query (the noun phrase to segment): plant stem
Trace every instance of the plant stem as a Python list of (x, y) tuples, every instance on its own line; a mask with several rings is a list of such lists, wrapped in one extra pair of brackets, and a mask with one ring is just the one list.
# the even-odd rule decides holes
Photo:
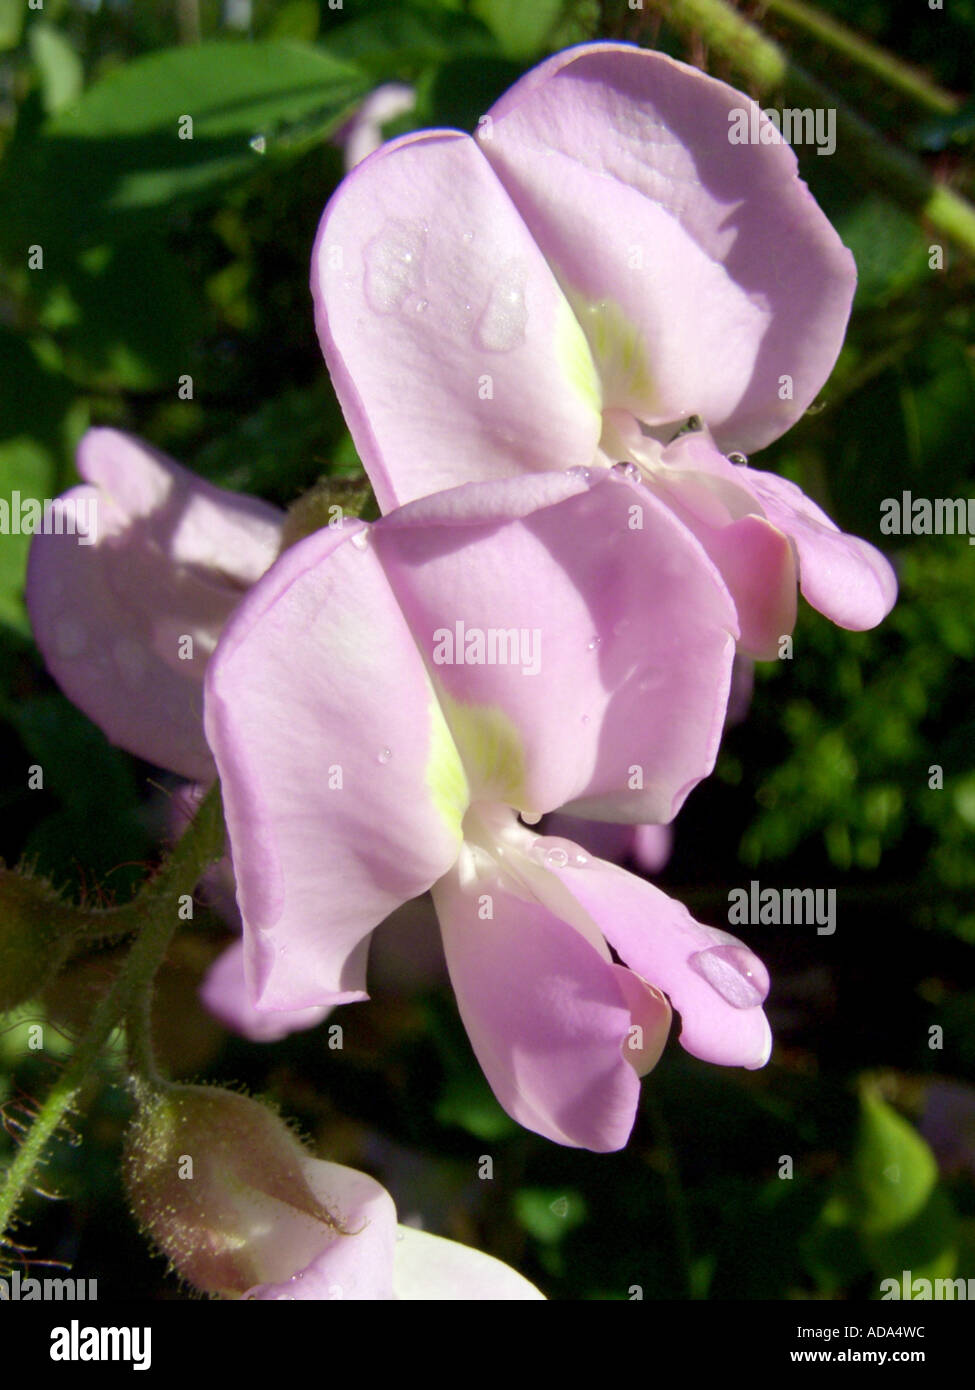
[(151, 985), (179, 923), (179, 898), (192, 891), (205, 869), (221, 854), (223, 846), (223, 824), (219, 785), (214, 783), (201, 804), (194, 819), (160, 871), (121, 912), (129, 913), (140, 931), (108, 994), (101, 1000), (72, 1059), (56, 1081), (7, 1170), (0, 1193), (0, 1236), (7, 1231), (52, 1136), (76, 1101), (106, 1042), (126, 1015), (146, 1009)]
[(792, 61), (781, 48), (722, 0), (654, 0), (664, 7), (666, 21), (682, 32), (699, 37), (746, 78), (760, 97), (786, 87), (803, 106), (836, 110), (836, 149), (839, 160), (860, 179), (872, 179), (881, 189), (975, 258), (975, 206), (932, 178), (923, 164), (911, 155), (887, 142), (880, 133), (843, 102), (835, 93)]
[(933, 82), (922, 72), (873, 43), (830, 16), (815, 9), (801, 0), (765, 0), (764, 9), (825, 44), (931, 113), (938, 115), (954, 115), (961, 106), (959, 99)]

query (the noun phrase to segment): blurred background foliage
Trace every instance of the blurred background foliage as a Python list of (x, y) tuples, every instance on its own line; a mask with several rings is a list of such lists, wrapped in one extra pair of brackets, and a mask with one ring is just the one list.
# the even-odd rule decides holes
[[(800, 170), (857, 258), (861, 278), (847, 346), (817, 408), (757, 462), (798, 480), (840, 524), (886, 549), (900, 572), (901, 601), (881, 630), (851, 636), (803, 608), (791, 658), (759, 667), (750, 717), (728, 734), (715, 776), (693, 794), (677, 825), (675, 852), (660, 881), (707, 921), (726, 923), (728, 890), (739, 885), (836, 887), (837, 931), (758, 926), (741, 931), (771, 966), (775, 1055), (761, 1074), (717, 1071), (672, 1048), (644, 1086), (644, 1107), (628, 1150), (608, 1157), (561, 1149), (519, 1129), (498, 1109), (473, 1059), (420, 911), (378, 964), (374, 1002), (341, 1012), (345, 1047), (329, 1050), (323, 1029), (265, 1049), (226, 1037), (195, 1003), (198, 978), (227, 936), (218, 916), (204, 911), (178, 941), (161, 979), (156, 1019), (169, 1068), (182, 1077), (233, 1081), (272, 1095), (327, 1156), (374, 1171), (393, 1192), (403, 1216), (501, 1255), (558, 1298), (877, 1298), (882, 1277), (975, 1277), (975, 904), (975, 555), (963, 536), (881, 536), (880, 503), (887, 496), (968, 497), (975, 468), (974, 261), (871, 179), (842, 140), (833, 159), (799, 148)], [(213, 481), (287, 505), (322, 475), (355, 473), (359, 466), (320, 359), (307, 285), (310, 248), (322, 207), (344, 172), (339, 132), (371, 89), (393, 79), (415, 87), (415, 107), (385, 132), (442, 124), (468, 129), (513, 79), (547, 53), (590, 37), (626, 38), (673, 53), (753, 92), (754, 84), (672, 3), (565, 0), (0, 0), (0, 495), (54, 496), (74, 481), (73, 446), (89, 423), (109, 423), (140, 434)], [(52, 686), (33, 646), (22, 600), (27, 537), (0, 536), (1, 851), (89, 903), (125, 899), (165, 841), (170, 779), (116, 751)], [(973, 188), (975, 0), (933, 9), (912, 0), (830, 0), (815, 7), (772, 0), (741, 11), (893, 142), (967, 197)], [(114, 1164), (128, 1107), (109, 1058), (87, 1117), (59, 1140), (42, 1182), (66, 1201), (33, 1200), (24, 1244), (97, 1280), (103, 1298), (180, 1296), (179, 1286), (145, 1250), (120, 1199)], [(81, 961), (0, 1032), (0, 1092), (8, 1151), (108, 977), (115, 957), (106, 951)], [(916, 87), (890, 86), (865, 59), (859, 37), (909, 63)], [(44, 1050), (28, 1047), (28, 1020), (47, 1020)], [(44, 765), (44, 791), (28, 791), (26, 768)], [(764, 104), (791, 104), (788, 89), (760, 94)], [(185, 114), (193, 115), (193, 140), (174, 136)], [(822, 17), (852, 28), (830, 37)]]

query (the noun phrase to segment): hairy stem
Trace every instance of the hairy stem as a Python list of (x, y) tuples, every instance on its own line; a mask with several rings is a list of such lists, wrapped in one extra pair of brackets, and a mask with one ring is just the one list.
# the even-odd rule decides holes
[(954, 115), (962, 104), (957, 97), (935, 84), (923, 72), (893, 55), (849, 28), (844, 24), (800, 0), (765, 0), (765, 10), (828, 46), (932, 114), (939, 115)]
[(152, 983), (178, 925), (179, 897), (192, 892), (203, 872), (222, 853), (224, 834), (219, 786), (214, 784), (201, 804), (195, 818), (160, 871), (121, 912), (129, 914), (138, 934), (111, 988), (98, 1005), (75, 1052), (50, 1091), (5, 1174), (0, 1193), (0, 1235), (6, 1233), (55, 1132), (76, 1101), (111, 1034), (128, 1015), (145, 1019)]

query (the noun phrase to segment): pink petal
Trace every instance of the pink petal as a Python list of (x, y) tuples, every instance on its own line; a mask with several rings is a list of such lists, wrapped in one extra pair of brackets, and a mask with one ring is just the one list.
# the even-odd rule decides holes
[[(727, 591), (695, 538), (647, 489), (597, 469), (590, 487), (586, 476), (544, 475), (466, 486), (424, 499), (384, 518), (375, 528), (375, 543), (435, 682), (471, 781), (473, 799), (498, 799), (538, 815), (571, 802), (570, 813), (634, 823), (670, 820), (693, 785), (711, 770), (722, 728), (737, 624)], [(489, 633), (514, 634), (503, 646), (488, 647)]]
[(26, 601), (35, 635), (49, 669), (67, 696), (97, 724), (112, 742), (149, 761), (197, 781), (212, 781), (214, 767), (202, 731), (202, 688), (206, 662), (230, 613), (247, 589), (272, 563), (280, 542), (281, 513), (262, 502), (210, 486), (137, 439), (110, 429), (93, 429), (84, 436), (78, 449), (78, 469), (86, 483), (65, 493), (65, 505), (83, 518), (89, 506), (96, 507), (97, 539), (89, 546), (71, 535), (36, 535), (30, 550)]
[(597, 932), (589, 938), (502, 867), (502, 861), (466, 844), (457, 866), (434, 887), (433, 894), (443, 934), (446, 957), (459, 1008), (476, 1055), (500, 1103), (517, 1122), (561, 1144), (604, 1152), (623, 1147), (633, 1124), (639, 1091), (636, 1057), (627, 1057), (626, 1044), (635, 1021), (644, 1030), (652, 1055), (640, 1060), (641, 1073), (657, 1060), (669, 1028), (669, 1011), (663, 1000), (614, 963)]
[(383, 510), (466, 481), (590, 463), (601, 431), (598, 385), (586, 342), (545, 260), (473, 140), (455, 133), (429, 131), (390, 142), (351, 173), (326, 207), (313, 251), (312, 284), (319, 337), (343, 410)]
[(247, 978), (259, 1008), (300, 1009), (363, 998), (367, 941), (370, 931), (395, 907), (426, 890), (456, 859), (466, 792), (463, 774), (417, 649), (361, 523), (325, 528), (288, 550), (236, 611), (209, 666), (206, 695), (206, 731), (219, 771), (247, 947)]
[(398, 1228), (394, 1267), (394, 1296), (399, 1300), (452, 1301), (535, 1301), (545, 1299), (540, 1291), (510, 1267), (499, 1260), (463, 1244), (402, 1225)]
[(335, 1228), (269, 1201), (262, 1263), (269, 1271), (265, 1282), (247, 1291), (244, 1298), (269, 1301), (312, 1300), (389, 1300), (393, 1298), (393, 1276), (397, 1229), (395, 1205), (381, 1184), (361, 1172), (322, 1160), (307, 1159), (301, 1162), (308, 1184), (317, 1199), (338, 1220)]
[[(843, 338), (855, 284), (854, 261), (798, 176), (796, 157), (786, 144), (730, 144), (729, 112), (755, 108), (744, 94), (662, 54), (620, 44), (598, 43), (561, 52), (526, 75), (497, 102), (479, 129), (479, 143), (570, 298), (595, 350), (608, 406), (628, 408), (648, 423), (677, 422), (696, 412), (706, 420), (722, 447), (752, 450), (781, 435), (813, 401), (834, 364)], [(781, 378), (791, 376), (793, 399), (780, 400)]]
[(568, 855), (563, 865), (549, 864), (549, 868), (633, 972), (666, 993), (682, 1020), (681, 1043), (691, 1054), (711, 1063), (758, 1068), (767, 1062), (771, 1047), (771, 1033), (761, 1006), (769, 987), (765, 967), (751, 951), (727, 932), (695, 922), (685, 907), (646, 881), (595, 858), (580, 867)]
[(596, 857), (623, 865), (631, 856), (641, 869), (649, 873), (659, 873), (665, 866), (672, 852), (673, 830), (671, 825), (637, 825), (613, 824), (556, 813), (546, 816), (539, 832), (545, 836), (560, 837), (576, 843)]
[(381, 146), (384, 140), (382, 126), (414, 108), (417, 93), (414, 88), (403, 83), (390, 82), (380, 85), (364, 100), (352, 119), (334, 137), (335, 143), (344, 147), (345, 167), (349, 171)]
[(885, 618), (897, 600), (897, 580), (892, 566), (880, 552), (865, 541), (840, 531), (825, 513), (792, 482), (777, 475), (749, 468), (741, 470), (744, 484), (753, 492), (771, 522), (790, 537), (797, 552), (801, 593), (811, 605), (841, 627), (858, 631), (874, 627)]
[(244, 960), (244, 944), (242, 940), (227, 947), (210, 967), (200, 986), (200, 999), (209, 1012), (229, 1030), (254, 1042), (275, 1042), (297, 1032), (317, 1027), (331, 1011), (327, 1006), (295, 1011), (262, 1011), (253, 1007), (245, 981)]
[(671, 825), (659, 825), (647, 824), (634, 827), (633, 856), (639, 867), (647, 873), (654, 874), (661, 872), (666, 865), (672, 853), (674, 832)]

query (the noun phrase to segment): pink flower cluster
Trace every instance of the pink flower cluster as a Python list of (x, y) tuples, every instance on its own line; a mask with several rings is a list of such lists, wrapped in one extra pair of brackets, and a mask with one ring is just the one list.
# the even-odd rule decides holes
[(707, 1062), (757, 1068), (769, 1058), (765, 968), (744, 943), (706, 924), (644, 879), (533, 826), (553, 811), (627, 827), (668, 824), (717, 757), (735, 655), (770, 658), (795, 622), (798, 592), (840, 626), (864, 630), (884, 618), (897, 592), (890, 565), (867, 543), (844, 534), (790, 481), (750, 467), (744, 454), (781, 436), (817, 397), (842, 344), (856, 277), (852, 259), (803, 183), (788, 145), (728, 146), (728, 112), (749, 102), (737, 91), (665, 56), (620, 44), (593, 44), (559, 54), (523, 77), (480, 122), (477, 137), (429, 130), (385, 144), (349, 173), (324, 212), (313, 255), (312, 284), (320, 342), (349, 426), (384, 515), (373, 525), (342, 517), (279, 554), (282, 517), (263, 503), (215, 490), (132, 438), (105, 429), (89, 432), (79, 450), (80, 489), (101, 507), (98, 545), (82, 548), (43, 536), (32, 547), (28, 599), (37, 639), (61, 687), (120, 745), (199, 783), (220, 776), (243, 935), (243, 1009), (306, 1027), (334, 1006), (365, 999), (369, 935), (401, 903), (431, 890), (453, 987), (473, 1048), (499, 1101), (518, 1122), (558, 1143), (609, 1152), (627, 1143), (644, 1074), (658, 1063), (677, 1009), (682, 1046)]

